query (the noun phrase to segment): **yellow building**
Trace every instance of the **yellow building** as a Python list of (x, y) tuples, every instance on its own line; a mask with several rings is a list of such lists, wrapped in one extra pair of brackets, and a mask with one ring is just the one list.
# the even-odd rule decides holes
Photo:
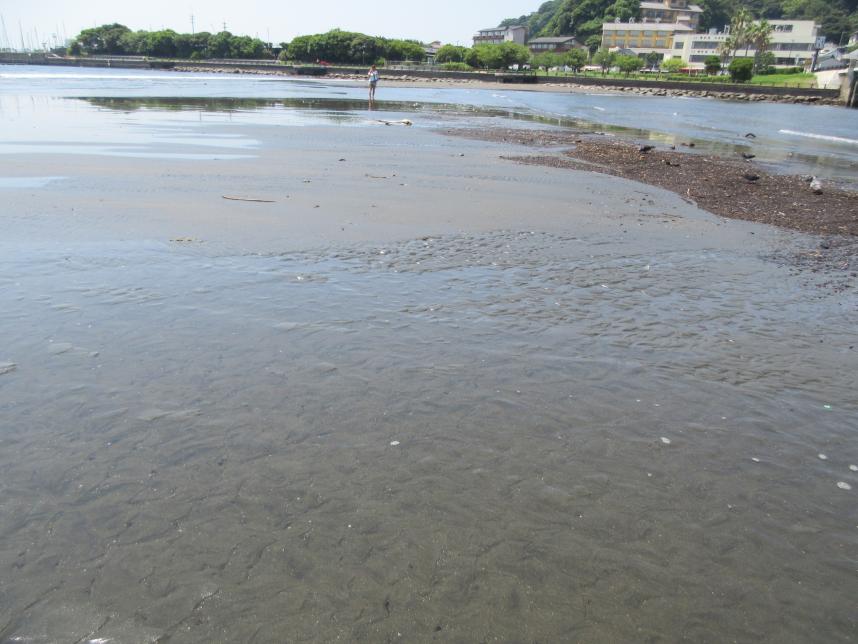
[(678, 23), (632, 22), (625, 23), (616, 22), (603, 24), (602, 37), (602, 47), (607, 49), (616, 48), (632, 50), (636, 55), (643, 55), (653, 52), (668, 56), (672, 53), (674, 37), (679, 34), (692, 33), (693, 29), (689, 25)]

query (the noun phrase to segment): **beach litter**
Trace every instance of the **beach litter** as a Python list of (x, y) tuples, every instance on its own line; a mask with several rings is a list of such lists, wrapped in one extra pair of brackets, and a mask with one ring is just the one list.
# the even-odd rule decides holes
[(815, 194), (822, 194), (823, 192), (822, 183), (815, 177), (813, 177), (809, 185), (811, 191)]
[(0, 362), (0, 375), (4, 375), (10, 373), (16, 369), (17, 365), (11, 362)]
[(222, 198), (227, 200), (242, 201), (248, 202), (271, 203), (275, 203), (275, 201), (273, 200), (257, 198), (244, 197), (227, 195), (223, 195)]
[(408, 119), (402, 119), (397, 121), (393, 121), (377, 119), (377, 122), (388, 126), (393, 125), (397, 125), (410, 126), (414, 123)]
[(390, 442), (390, 446), (399, 446), (400, 444), (400, 442), (395, 440)]

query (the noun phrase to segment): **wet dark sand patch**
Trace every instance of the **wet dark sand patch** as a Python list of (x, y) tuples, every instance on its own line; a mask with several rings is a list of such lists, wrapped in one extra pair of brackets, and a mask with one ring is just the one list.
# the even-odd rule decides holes
[(752, 162), (711, 155), (699, 155), (582, 133), (503, 129), (449, 129), (444, 134), (473, 137), (483, 140), (512, 143), (534, 147), (557, 146), (574, 146), (558, 155), (543, 154), (505, 157), (521, 163), (589, 170), (630, 179), (669, 190), (692, 201), (705, 210), (721, 216), (768, 224), (819, 235), (858, 235), (858, 193), (829, 185), (824, 186), (822, 194), (814, 194), (804, 176), (770, 174)]

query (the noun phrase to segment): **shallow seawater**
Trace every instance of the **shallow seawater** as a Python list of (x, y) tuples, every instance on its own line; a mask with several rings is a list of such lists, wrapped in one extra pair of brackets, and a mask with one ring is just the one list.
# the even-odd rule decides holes
[(391, 84), (381, 86), (376, 113), (366, 111), (365, 88), (359, 83), (336, 80), (301, 80), (263, 76), (122, 70), (0, 65), (0, 78), (4, 83), (4, 96), (0, 98), (0, 132), (4, 141), (16, 141), (28, 131), (35, 114), (38, 130), (62, 141), (88, 120), (87, 104), (125, 111), (125, 122), (100, 115), (106, 133), (121, 140), (135, 120), (132, 111), (147, 106), (159, 108), (146, 114), (148, 119), (156, 118), (160, 110), (174, 113), (164, 121), (196, 119), (275, 123), (292, 126), (326, 123), (361, 125), (377, 119), (419, 116), (417, 126), (448, 126), (452, 117), (465, 126), (506, 126), (509, 122), (607, 132), (669, 144), (694, 142), (699, 151), (725, 154), (754, 153), (757, 161), (778, 172), (819, 175), (853, 187), (858, 170), (858, 112), (844, 108), (785, 104), (750, 103), (673, 97), (645, 97), (612, 93), (559, 93), (518, 90), (481, 89), (477, 86), (401, 88)]
[[(3, 95), (0, 272), (0, 642), (402, 642), (853, 641), (858, 630), (858, 444), (858, 299), (854, 275), (838, 267), (839, 291), (791, 259), (800, 251), (811, 257), (820, 240), (708, 216), (666, 193), (611, 177), (512, 164), (498, 158), (498, 146), (434, 135), (436, 125), (511, 122), (545, 125), (537, 116), (468, 103), (438, 90), (438, 108), (408, 106), (408, 93), (372, 113), (317, 94), (347, 89), (285, 84), (298, 97), (225, 98), (225, 80), (182, 79), (188, 97), (145, 98), (153, 86), (178, 94), (169, 76), (100, 79), (87, 73), (60, 77), (91, 98), (47, 96), (54, 78), (37, 77), (30, 100)], [(382, 127), (376, 119), (415, 117), (415, 127)], [(223, 195), (271, 198), (270, 204), (224, 200)], [(144, 98), (116, 98), (117, 88)], [(3, 154), (18, 145), (31, 154)]]
[(0, 261), (0, 319), (5, 345), (0, 359), (16, 366), (0, 376), (2, 561), (13, 562), (14, 576), (0, 582), (4, 621), (0, 637), (48, 642), (94, 635), (116, 641), (456, 641), (632, 641), (682, 638), (697, 641), (849, 641), (856, 631), (854, 554), (858, 539), (855, 493), (839, 483), (858, 487), (856, 436), (858, 421), (854, 298), (813, 293), (770, 262), (736, 251), (682, 249), (622, 253), (628, 243), (604, 237), (497, 232), (269, 255), (214, 254), (188, 243), (82, 247), (73, 254), (33, 248), (7, 249)]

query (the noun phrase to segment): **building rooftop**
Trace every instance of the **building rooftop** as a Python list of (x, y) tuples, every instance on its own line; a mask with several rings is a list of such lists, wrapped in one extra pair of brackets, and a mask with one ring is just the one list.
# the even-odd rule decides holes
[(528, 41), (528, 44), (560, 44), (575, 40), (575, 36), (561, 36), (557, 37), (541, 37), (532, 39)]
[(689, 5), (686, 7), (681, 8), (677, 7), (671, 7), (665, 3), (659, 2), (642, 1), (640, 4), (640, 9), (664, 10), (668, 10), (681, 12), (702, 13), (703, 9), (697, 5)]
[(641, 30), (670, 31), (681, 31), (692, 32), (693, 30), (689, 25), (674, 23), (659, 23), (649, 22), (647, 23), (603, 23), (602, 27), (603, 31), (620, 30), (626, 30), (630, 31)]
[(491, 27), (483, 29), (478, 30), (478, 33), (493, 31), (505, 31), (509, 29), (524, 29), (524, 27), (520, 25), (512, 25), (505, 27), (499, 26)]

